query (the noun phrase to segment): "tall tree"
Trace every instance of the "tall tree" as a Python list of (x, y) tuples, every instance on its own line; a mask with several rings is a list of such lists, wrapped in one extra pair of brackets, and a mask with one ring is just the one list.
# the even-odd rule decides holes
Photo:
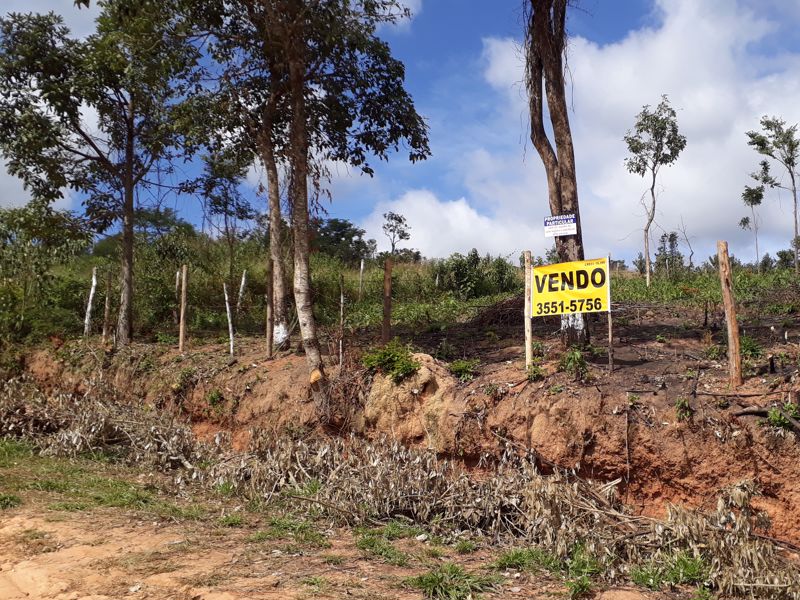
[(260, 54), (268, 64), (265, 71), (288, 108), (286, 128), (277, 130), (286, 134), (277, 138), (285, 143), (275, 147), (289, 166), (290, 180), (289, 198), (294, 245), (294, 295), (303, 343), (311, 373), (312, 390), (317, 398), (324, 393), (326, 380), (312, 307), (309, 266), (309, 181), (317, 191), (325, 171), (319, 167), (327, 161), (342, 161), (372, 175), (370, 156), (384, 159), (404, 141), (412, 161), (423, 159), (429, 154), (426, 125), (415, 109), (412, 99), (404, 87), (404, 66), (392, 56), (389, 46), (375, 35), (379, 24), (393, 22), (407, 13), (396, 0), (333, 0), (323, 3), (306, 0), (232, 0), (223, 7), (230, 15), (233, 10), (246, 19), (262, 19), (265, 25), (258, 28), (260, 37), (238, 39), (238, 52)]
[(393, 256), (396, 252), (396, 245), (398, 241), (410, 240), (409, 226), (404, 216), (390, 211), (383, 214), (385, 221), (382, 227), (383, 232), (390, 241), (391, 253)]
[[(745, 216), (739, 222), (739, 226), (743, 229), (753, 231), (755, 242), (755, 248), (756, 256), (755, 263), (759, 272), (761, 271), (761, 260), (758, 241), (759, 219), (755, 208), (761, 205), (764, 195), (764, 184), (754, 187), (746, 186), (742, 194), (742, 199), (745, 205), (751, 209), (751, 216)], [(757, 173), (752, 176), (756, 177)]]
[(334, 218), (322, 221), (318, 219), (311, 221), (314, 229), (313, 245), (315, 250), (328, 255), (336, 257), (349, 266), (358, 266), (360, 260), (371, 257), (375, 254), (376, 242), (372, 239), (364, 240), (365, 230), (359, 228), (347, 220)]
[(760, 155), (765, 156), (782, 166), (789, 178), (788, 185), (772, 175), (769, 161), (765, 159), (761, 163), (761, 171), (752, 175), (761, 185), (786, 190), (792, 194), (793, 208), (793, 228), (794, 268), (796, 274), (800, 274), (800, 246), (794, 241), (798, 239), (798, 218), (797, 169), (800, 156), (800, 139), (797, 134), (797, 125), (787, 126), (785, 121), (777, 117), (770, 117), (764, 116), (761, 120), (762, 131), (747, 131), (748, 144), (756, 150)]
[[(577, 222), (577, 234), (556, 238), (556, 248), (561, 261), (580, 260), (584, 258), (584, 254), (573, 143), (569, 119), (564, 70), (564, 56), (567, 41), (566, 24), (568, 0), (525, 0), (526, 20), (525, 43), (526, 69), (526, 85), (529, 97), (531, 140), (544, 165), (547, 180), (550, 211), (552, 215), (575, 214)], [(562, 339), (566, 345), (583, 344), (588, 341), (588, 333), (582, 313), (562, 318)], [(544, 118), (545, 101), (553, 134), (553, 142), (548, 138)]]
[[(133, 324), (134, 220), (137, 189), (148, 184), (147, 177), (162, 161), (169, 160), (179, 143), (175, 110), (190, 83), (188, 75), (199, 53), (185, 34), (185, 23), (175, 18), (169, 1), (101, 0), (96, 32), (84, 40), (71, 38), (59, 15), (11, 14), (0, 20), (0, 128), (15, 134), (0, 138), (0, 150), (12, 174), (19, 176), (35, 198), (51, 201), (63, 195), (65, 187), (84, 194), (87, 214), (99, 231), (121, 220), (122, 239), (121, 266), (121, 297), (117, 328), (117, 344), (124, 345), (131, 341)], [(86, 116), (94, 110), (97, 120)]]
[(662, 95), (662, 100), (654, 110), (647, 104), (637, 116), (634, 130), (628, 132), (624, 139), (631, 155), (625, 159), (625, 165), (630, 172), (644, 177), (650, 176), (650, 203), (646, 203), (643, 196), (641, 200), (646, 212), (646, 221), (643, 229), (646, 284), (649, 288), (651, 275), (650, 236), (650, 229), (654, 220), (656, 211), (656, 185), (658, 173), (663, 166), (668, 166), (674, 163), (686, 145), (686, 138), (679, 132), (676, 112), (670, 104), (666, 95)]

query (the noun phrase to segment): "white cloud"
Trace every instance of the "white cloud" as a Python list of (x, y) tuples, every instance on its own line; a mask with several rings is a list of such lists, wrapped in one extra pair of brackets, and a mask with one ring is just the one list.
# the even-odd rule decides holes
[(442, 200), (429, 190), (410, 190), (394, 201), (379, 203), (362, 224), (368, 235), (378, 241), (379, 250), (389, 250), (389, 244), (381, 229), (383, 222), (383, 213), (390, 211), (397, 212), (405, 216), (410, 227), (411, 239), (403, 245), (421, 250), (424, 255), (429, 257), (446, 256), (454, 252), (466, 253), (476, 245), (476, 239), (480, 239), (478, 246), (482, 252), (489, 252), (493, 254), (516, 255), (525, 248), (524, 241), (540, 232), (526, 222), (514, 219), (492, 218), (479, 214), (464, 198), (453, 200)]
[[(627, 153), (622, 139), (644, 104), (656, 104), (665, 93), (678, 110), (679, 126), (688, 139), (688, 146), (675, 165), (661, 171), (657, 223), (666, 230), (678, 228), (683, 217), (699, 258), (713, 253), (716, 239), (729, 239), (733, 252), (749, 261), (753, 254), (752, 234), (738, 229), (738, 220), (747, 213), (739, 195), (760, 158), (746, 143), (745, 131), (756, 128), (762, 114), (777, 114), (791, 123), (800, 122), (800, 106), (796, 101), (800, 87), (800, 55), (784, 52), (770, 61), (753, 48), (776, 30), (776, 25), (741, 3), (728, 0), (658, 0), (656, 14), (661, 16), (660, 26), (633, 31), (617, 43), (601, 45), (580, 37), (570, 41), (569, 62), (571, 102), (584, 236), (588, 254), (632, 257), (639, 251), (643, 210), (638, 200), (647, 186), (642, 179), (625, 171), (623, 161)], [(420, 213), (422, 230), (436, 232), (412, 238), (412, 244), (433, 257), (476, 245), (481, 251), (529, 247), (535, 251), (549, 243), (542, 238), (541, 217), (548, 212), (546, 185), (538, 155), (525, 141), (527, 108), (523, 90), (523, 60), (517, 43), (511, 39), (484, 39), (484, 78), (501, 99), (491, 122), (472, 126), (473, 149), (449, 161), (451, 169), (459, 174), (467, 192), (465, 199), (447, 203), (412, 191), (391, 203), (402, 214)], [(762, 210), (761, 247), (771, 251), (786, 247), (791, 236), (791, 201), (769, 192)], [(506, 135), (507, 142), (497, 146), (498, 131)], [(498, 244), (497, 238), (511, 238)]]

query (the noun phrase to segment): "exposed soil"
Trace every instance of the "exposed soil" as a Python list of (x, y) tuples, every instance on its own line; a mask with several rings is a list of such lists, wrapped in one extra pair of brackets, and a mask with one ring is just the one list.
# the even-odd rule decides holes
[[(593, 323), (595, 354), (589, 358), (589, 377), (582, 382), (557, 369), (562, 352), (556, 336), (556, 320), (536, 320), (536, 337), (545, 344), (544, 381), (529, 382), (525, 376), (520, 322), (521, 303), (513, 300), (446, 332), (402, 333), (425, 353), (415, 355), (421, 366), (417, 374), (397, 386), (379, 373), (362, 389), (349, 384), (336, 397), (348, 397), (347, 406), (333, 406), (330, 427), (344, 427), (368, 438), (389, 435), (410, 445), (429, 447), (474, 466), (484, 456), (497, 455), (507, 444), (536, 453), (542, 469), (569, 468), (586, 478), (619, 482), (624, 499), (640, 513), (662, 517), (669, 502), (711, 510), (721, 489), (747, 478), (759, 483), (763, 494), (755, 503), (771, 517), (771, 527), (761, 533), (800, 544), (800, 523), (795, 514), (800, 502), (800, 448), (792, 431), (765, 425), (758, 416), (733, 416), (741, 408), (798, 401), (798, 345), (777, 333), (790, 325), (784, 320), (752, 319), (743, 325), (747, 334), (758, 340), (764, 350), (761, 358), (751, 360), (746, 385), (735, 391), (728, 389), (726, 361), (705, 359), (707, 348), (724, 340), (717, 314), (703, 329), (703, 314), (683, 309), (623, 307), (617, 314), (614, 341), (615, 372), (608, 374), (604, 316)], [(266, 361), (261, 340), (242, 339), (234, 363), (229, 360), (222, 344), (194, 345), (184, 357), (164, 345), (139, 345), (115, 355), (76, 343), (30, 355), (25, 368), (43, 384), (82, 391), (104, 379), (136, 401), (179, 410), (191, 419), (197, 434), (208, 437), (229, 430), (237, 447), (245, 447), (253, 428), (295, 435), (312, 434), (319, 425), (317, 408), (309, 399), (305, 358), (290, 352)], [(437, 353), (451, 359), (466, 356), (480, 359), (477, 377), (461, 383), (448, 371), (446, 362), (431, 357)], [(774, 356), (775, 372), (770, 374), (768, 356)], [(357, 341), (362, 347), (371, 341), (364, 336)]]
[[(441, 546), (428, 539), (407, 538), (392, 543), (409, 557), (409, 565), (397, 568), (356, 548), (356, 532), (326, 527), (325, 523), (313, 523), (323, 541), (304, 545), (290, 534), (265, 537), (257, 535), (269, 527), (271, 515), (235, 505), (235, 499), (193, 497), (182, 499), (184, 507), (200, 502), (211, 513), (199, 520), (168, 519), (146, 512), (120, 508), (87, 508), (66, 512), (53, 506), (60, 494), (47, 491), (22, 492), (22, 506), (0, 512), (0, 600), (109, 600), (121, 598), (143, 599), (214, 600), (342, 598), (417, 600), (423, 596), (403, 581), (449, 561), (460, 565), (469, 573), (488, 573), (487, 567), (497, 556), (497, 550), (481, 546), (468, 555), (458, 554), (452, 546)], [(565, 583), (544, 573), (503, 572), (496, 589), (485, 597), (543, 599), (565, 595)], [(666, 594), (644, 593), (631, 590), (610, 590), (598, 596), (607, 600), (652, 600), (682, 597), (679, 593)], [(0, 473), (29, 488), (38, 477), (21, 462), (15, 467), (0, 469)], [(125, 471), (122, 475), (153, 491), (163, 476)], [(95, 477), (120, 477), (122, 468), (97, 465), (90, 467)], [(223, 514), (242, 515), (242, 522), (235, 527), (220, 525), (218, 517)], [(64, 459), (48, 459), (53, 464), (72, 464)]]

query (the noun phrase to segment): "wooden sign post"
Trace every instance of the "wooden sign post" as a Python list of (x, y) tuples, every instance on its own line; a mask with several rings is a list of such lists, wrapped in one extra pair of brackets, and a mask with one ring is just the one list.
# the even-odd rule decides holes
[(717, 241), (719, 271), (728, 335), (728, 357), (730, 386), (737, 387), (743, 384), (741, 361), (739, 333), (736, 316), (735, 301), (732, 288), (731, 270), (728, 252), (728, 245), (726, 241)]

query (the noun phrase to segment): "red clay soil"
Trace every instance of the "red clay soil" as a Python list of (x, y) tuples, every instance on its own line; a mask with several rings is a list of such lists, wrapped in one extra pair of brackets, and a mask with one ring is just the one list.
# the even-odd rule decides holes
[[(540, 323), (538, 333), (548, 349), (542, 363), (545, 379), (529, 383), (523, 368), (523, 349), (514, 330), (491, 322), (449, 333), (448, 343), (480, 361), (476, 378), (463, 384), (448, 371), (447, 364), (426, 354), (415, 355), (422, 368), (398, 386), (377, 373), (359, 400), (354, 389), (348, 406), (332, 408), (347, 417), (334, 421), (370, 439), (388, 435), (412, 446), (430, 448), (473, 465), (481, 456), (498, 454), (508, 445), (536, 453), (544, 472), (556, 467), (571, 469), (583, 477), (606, 482), (619, 480), (620, 495), (638, 512), (661, 517), (670, 503), (712, 511), (720, 489), (746, 479), (756, 481), (763, 494), (756, 503), (772, 520), (765, 534), (800, 544), (800, 449), (794, 432), (765, 424), (758, 416), (733, 416), (741, 408), (797, 401), (799, 346), (790, 343), (770, 344), (768, 323), (750, 331), (776, 359), (777, 373), (767, 374), (767, 359), (754, 360), (745, 385), (734, 393), (726, 386), (727, 363), (702, 358), (712, 341), (719, 341), (720, 334), (690, 328), (685, 314), (644, 311), (630, 319), (636, 323), (619, 327), (615, 340), (615, 372), (609, 375), (604, 346), (596, 347), (585, 382), (557, 370), (562, 350), (551, 334), (553, 322)], [(231, 433), (235, 447), (245, 447), (253, 428), (294, 435), (311, 434), (319, 426), (317, 407), (309, 399), (305, 357), (289, 353), (267, 362), (260, 340), (242, 340), (236, 362), (230, 362), (221, 343), (194, 347), (184, 356), (162, 345), (138, 345), (116, 356), (70, 343), (56, 351), (44, 350), (28, 357), (26, 370), (44, 385), (82, 391), (104, 379), (134, 401), (177, 410), (190, 418), (198, 435), (208, 438), (223, 430)], [(432, 352), (442, 340), (421, 336), (418, 345)]]

